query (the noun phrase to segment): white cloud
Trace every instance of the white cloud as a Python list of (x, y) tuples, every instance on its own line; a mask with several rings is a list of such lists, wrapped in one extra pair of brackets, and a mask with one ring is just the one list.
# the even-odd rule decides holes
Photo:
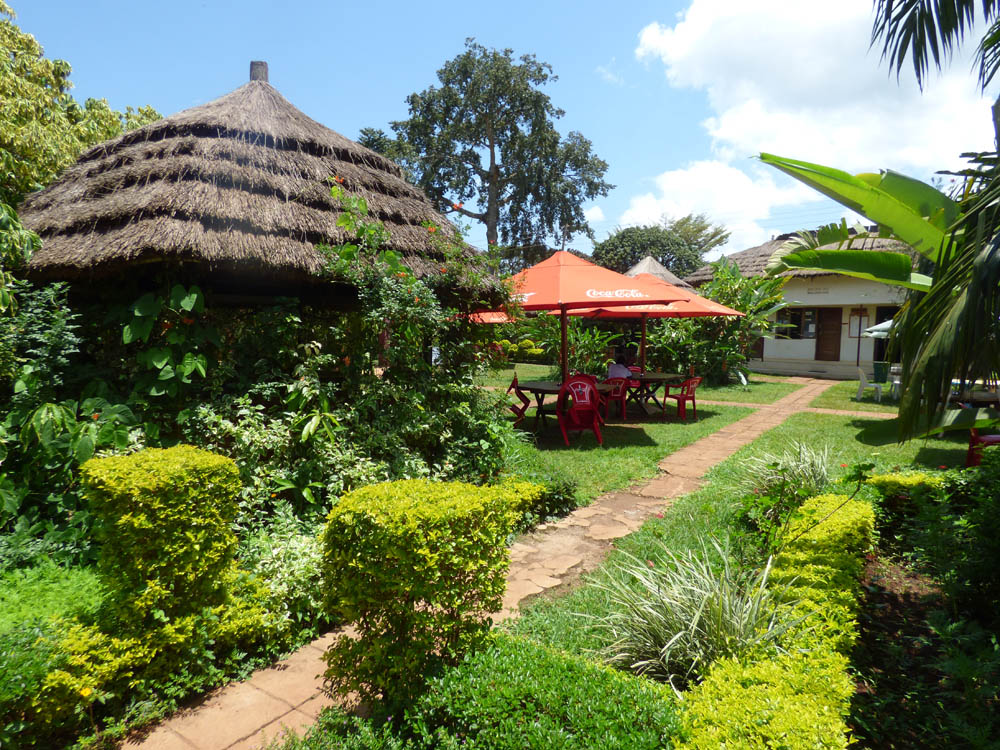
[(588, 223), (599, 222), (605, 220), (605, 215), (601, 207), (596, 205), (589, 208), (584, 211), (584, 216)]
[[(621, 221), (629, 224), (654, 213), (703, 212), (732, 228), (733, 236), (727, 250), (743, 249), (753, 235), (766, 238), (772, 210), (799, 205), (812, 190), (793, 188), (779, 174), (746, 159), (761, 151), (827, 164), (855, 172), (892, 168), (927, 180), (935, 170), (959, 167), (959, 152), (991, 149), (993, 137), (989, 98), (979, 95), (968, 62), (970, 49), (939, 76), (932, 75), (922, 96), (908, 69), (897, 79), (880, 60), (879, 50), (868, 48), (872, 19), (871, 0), (840, 0), (834, 3), (817, 0), (694, 0), (673, 26), (652, 23), (641, 30), (635, 54), (641, 60), (662, 63), (671, 86), (704, 90), (713, 114), (703, 122), (715, 159), (664, 172), (654, 179), (660, 193), (635, 196)], [(773, 227), (779, 233), (804, 227), (786, 225)]]
[(616, 58), (612, 57), (608, 65), (600, 65), (595, 68), (595, 72), (606, 82), (618, 86), (625, 86), (625, 81), (624, 76), (615, 70), (616, 66)]

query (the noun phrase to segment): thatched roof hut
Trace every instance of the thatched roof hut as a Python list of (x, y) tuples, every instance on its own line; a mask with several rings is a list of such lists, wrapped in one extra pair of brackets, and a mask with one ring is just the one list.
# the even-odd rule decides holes
[(682, 289), (693, 290), (691, 285), (678, 277), (654, 258), (651, 256), (646, 256), (627, 271), (625, 275), (632, 277), (643, 273), (652, 275), (667, 283)]
[[(305, 116), (268, 83), (266, 64), (252, 63), (249, 83), (209, 103), (188, 109), (89, 149), (50, 187), (25, 199), (19, 210), (25, 225), (41, 235), (44, 247), (29, 262), (29, 276), (39, 280), (66, 280), (93, 284), (165, 268), (178, 269), (212, 288), (244, 294), (302, 295), (303, 290), (330, 294), (332, 288), (312, 275), (323, 266), (315, 244), (338, 244), (350, 238), (336, 223), (341, 206), (331, 197), (329, 179), (334, 178), (347, 193), (365, 197), (372, 216), (382, 221), (392, 234), (388, 244), (419, 277), (440, 272), (441, 254), (435, 242), (457, 236), (455, 230), (418, 189), (405, 181), (397, 164)], [(429, 222), (440, 228), (432, 235), (423, 223)]]
[[(779, 236), (758, 246), (727, 255), (728, 260), (735, 262), (744, 277), (760, 276), (765, 274), (766, 265), (771, 256), (785, 241), (794, 237), (796, 233), (787, 233)], [(870, 237), (860, 240), (854, 240), (851, 245), (851, 250), (883, 250), (912, 254), (908, 245), (899, 241), (885, 238)], [(712, 266), (707, 264), (685, 277), (685, 281), (696, 287), (713, 280)], [(795, 269), (779, 275), (786, 276), (812, 277), (832, 274), (833, 272)], [(836, 246), (824, 246), (832, 250)]]

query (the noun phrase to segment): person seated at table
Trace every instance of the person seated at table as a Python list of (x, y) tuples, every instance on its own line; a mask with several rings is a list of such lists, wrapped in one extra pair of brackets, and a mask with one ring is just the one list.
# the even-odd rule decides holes
[(630, 378), (632, 375), (622, 358), (620, 358), (608, 366), (607, 378)]

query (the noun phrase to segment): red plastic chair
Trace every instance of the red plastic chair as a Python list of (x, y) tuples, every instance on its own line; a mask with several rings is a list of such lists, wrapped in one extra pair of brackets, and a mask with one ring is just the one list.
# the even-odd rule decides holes
[(612, 389), (609, 393), (603, 394), (604, 416), (605, 420), (607, 419), (609, 406), (610, 402), (617, 402), (620, 407), (621, 418), (624, 420), (626, 415), (626, 402), (628, 394), (628, 379), (624, 378), (610, 378), (603, 380), (604, 384), (610, 385)]
[(557, 409), (557, 417), (566, 445), (569, 446), (567, 431), (593, 430), (599, 444), (603, 444), (600, 428), (601, 417), (599, 412), (600, 402), (596, 388), (590, 377), (584, 376), (573, 376), (563, 383), (558, 394)]
[(980, 435), (978, 429), (972, 428), (970, 431), (970, 437), (965, 466), (968, 467), (979, 466), (982, 459), (982, 451), (984, 447), (991, 446), (1000, 446), (1000, 435)]
[[(640, 380), (630, 379), (627, 382), (627, 399), (637, 404), (641, 407), (643, 405), (641, 400), (642, 386)], [(628, 366), (629, 371), (634, 374), (641, 374), (642, 368), (635, 366)]]
[[(665, 417), (667, 400), (668, 398), (676, 400), (677, 404), (677, 411), (678, 415), (682, 421), (686, 421), (686, 403), (690, 401), (692, 405), (694, 418), (697, 419), (695, 395), (695, 391), (698, 385), (702, 382), (702, 378), (697, 377), (688, 379), (678, 386), (674, 386), (666, 385), (663, 400), (663, 412)], [(671, 393), (671, 388), (677, 388), (677, 393)]]
[[(601, 393), (597, 388), (599, 381), (596, 376), (577, 371), (574, 371), (570, 376), (571, 378), (578, 377), (587, 379), (594, 385), (597, 393), (597, 399), (599, 407), (598, 417), (603, 425), (607, 412), (607, 399), (606, 395)], [(600, 412), (602, 408), (604, 412), (604, 416), (602, 416)]]
[(508, 394), (513, 393), (520, 400), (521, 405), (511, 404), (507, 407), (514, 413), (515, 417), (514, 426), (518, 425), (523, 421), (527, 409), (530, 405), (531, 401), (519, 388), (516, 372), (511, 384), (507, 390)]

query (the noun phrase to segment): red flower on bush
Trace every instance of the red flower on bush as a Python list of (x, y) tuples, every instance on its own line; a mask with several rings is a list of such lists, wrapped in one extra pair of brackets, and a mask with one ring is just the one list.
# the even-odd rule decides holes
[(433, 233), (437, 231), (437, 227), (435, 226), (429, 226), (427, 228), (430, 233)]
[(99, 419), (100, 415), (99, 413), (95, 413), (92, 415), (92, 419), (95, 420), (95, 421)]
[(337, 176), (333, 178), (335, 182), (339, 184), (343, 184), (344, 182), (344, 178)]
[(948, 467), (945, 465), (941, 465), (940, 464), (939, 469), (943, 470), (946, 470)]
[(841, 465), (840, 463), (841, 468), (847, 468), (848, 465), (846, 463), (842, 463)]

